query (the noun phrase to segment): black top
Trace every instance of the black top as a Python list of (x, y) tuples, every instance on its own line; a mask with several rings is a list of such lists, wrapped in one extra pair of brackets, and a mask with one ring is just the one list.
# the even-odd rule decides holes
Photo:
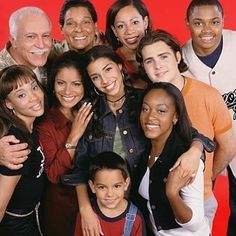
[[(4, 166), (0, 166), (0, 172), (2, 175), (11, 176), (21, 175), (19, 182), (18, 182), (11, 198), (7, 207), (7, 210), (10, 211), (16, 209), (29, 209), (29, 211), (34, 209), (36, 205), (40, 200), (42, 194), (44, 182), (44, 165), (45, 159), (40, 146), (36, 132), (31, 133), (32, 147), (31, 152), (28, 156), (28, 159), (23, 163), (23, 167), (18, 170), (11, 170)], [(9, 131), (7, 135), (13, 135), (22, 142), (27, 142), (26, 136), (18, 129), (12, 126)]]

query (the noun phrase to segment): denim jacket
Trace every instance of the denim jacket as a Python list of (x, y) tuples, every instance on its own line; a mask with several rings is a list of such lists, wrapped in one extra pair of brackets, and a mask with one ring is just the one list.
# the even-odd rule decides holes
[[(137, 116), (136, 121), (130, 121), (129, 113), (130, 111), (130, 105), (127, 97), (122, 107), (115, 112), (117, 112), (116, 117), (112, 112), (109, 107), (105, 96), (100, 98), (100, 109), (99, 113), (100, 115), (99, 119), (101, 124), (103, 125), (104, 135), (98, 138), (94, 137), (93, 131), (87, 132), (85, 134), (80, 140), (77, 146), (75, 162), (75, 169), (73, 179), (73, 184), (78, 183), (87, 183), (88, 179), (88, 175), (89, 163), (92, 158), (99, 153), (106, 151), (113, 151), (113, 147), (116, 128), (116, 124), (119, 127), (121, 139), (123, 146), (123, 148), (126, 154), (126, 159), (129, 165), (131, 172), (132, 173), (136, 167), (143, 152), (144, 152), (147, 141), (143, 133), (139, 124), (139, 120)], [(135, 109), (140, 109), (140, 103), (142, 92), (142, 90), (137, 89), (133, 89), (133, 94), (135, 97)], [(67, 178), (64, 178), (65, 184), (71, 184), (71, 177), (67, 176)]]

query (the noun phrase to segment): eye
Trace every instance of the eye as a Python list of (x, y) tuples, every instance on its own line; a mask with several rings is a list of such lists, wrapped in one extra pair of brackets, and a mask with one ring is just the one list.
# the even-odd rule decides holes
[(136, 20), (132, 22), (134, 26), (135, 25), (137, 25), (141, 22), (138, 20)]
[(99, 78), (99, 76), (92, 76), (90, 77), (92, 81), (97, 81)]
[(212, 22), (212, 26), (213, 24), (215, 26), (220, 24), (221, 22), (219, 20), (215, 20)]
[(118, 29), (123, 29), (124, 28), (124, 24), (119, 24), (115, 27)]
[(148, 112), (148, 108), (146, 106), (142, 106), (142, 107), (141, 111), (144, 112)]
[(160, 58), (162, 60), (166, 59), (167, 58), (169, 57), (166, 55), (161, 55)]
[(43, 38), (47, 39), (50, 38), (50, 34), (45, 34), (44, 33)]
[(85, 20), (84, 19), (83, 24), (91, 24), (91, 21), (89, 20)]
[(153, 60), (152, 59), (148, 59), (143, 62), (147, 65), (151, 65), (153, 62)]
[(19, 93), (17, 97), (21, 99), (22, 98), (26, 97), (26, 94), (24, 93), (20, 93), (20, 95)]
[(194, 21), (194, 26), (198, 27), (203, 25), (202, 22), (196, 21), (195, 23)]
[(116, 189), (121, 188), (122, 185), (121, 184), (117, 184), (114, 186)]
[(56, 81), (56, 83), (59, 87), (60, 86), (64, 85), (64, 82), (62, 81)]
[(96, 187), (101, 190), (104, 190), (105, 188), (105, 186), (98, 185), (100, 186)]
[(110, 72), (112, 69), (112, 67), (108, 67), (104, 70), (107, 72)]
[(167, 111), (163, 109), (157, 109), (157, 113), (161, 115), (164, 115)]
[(76, 87), (78, 87), (82, 85), (82, 83), (80, 82), (75, 82), (72, 84)]
[(33, 90), (38, 90), (39, 88), (38, 84), (34, 84), (36, 85), (33, 85), (32, 89), (33, 87)]
[(29, 34), (31, 35), (26, 35), (26, 37), (28, 40), (32, 40), (35, 39), (35, 35), (33, 35)]

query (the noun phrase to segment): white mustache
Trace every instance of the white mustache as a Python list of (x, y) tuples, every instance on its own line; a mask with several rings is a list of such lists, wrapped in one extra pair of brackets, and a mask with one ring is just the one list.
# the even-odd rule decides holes
[(36, 50), (32, 50), (29, 52), (34, 53), (44, 53), (49, 52), (49, 49), (34, 49)]

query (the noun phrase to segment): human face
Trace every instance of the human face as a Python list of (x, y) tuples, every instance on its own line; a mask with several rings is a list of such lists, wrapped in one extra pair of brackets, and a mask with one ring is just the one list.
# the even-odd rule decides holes
[(120, 42), (124, 45), (123, 46), (129, 49), (134, 50), (136, 49), (140, 41), (143, 37), (148, 26), (148, 18), (147, 16), (143, 18), (134, 6), (130, 5), (120, 9), (115, 18), (114, 25), (113, 27), (112, 25), (112, 29), (116, 37), (118, 37)]
[(93, 47), (95, 40), (95, 33), (97, 29), (96, 25), (97, 24), (93, 22), (91, 15), (87, 9), (86, 7), (72, 7), (67, 10), (67, 11), (65, 15), (65, 22), (61, 29), (66, 41), (72, 49), (77, 50), (81, 50), (85, 52), (91, 48)]
[(205, 56), (210, 54), (217, 48), (220, 43), (222, 35), (222, 32), (224, 24), (223, 18), (221, 13), (216, 6), (211, 6), (205, 5), (207, 6), (203, 6), (195, 7), (193, 12), (190, 16), (188, 21), (186, 22), (191, 34), (194, 49), (196, 53), (200, 56)]
[(96, 194), (97, 201), (100, 208), (103, 212), (107, 212), (107, 210), (112, 210), (117, 212), (121, 211), (119, 210), (124, 207), (124, 195), (128, 188), (130, 180), (129, 178), (125, 179), (122, 175), (121, 171), (119, 170), (104, 169), (104, 170), (99, 171), (96, 173), (94, 183), (90, 180), (89, 182), (92, 192)]
[(26, 123), (28, 129), (31, 131), (33, 127), (33, 121), (34, 121), (36, 117), (38, 117), (42, 115), (44, 111), (44, 96), (43, 92), (40, 88), (36, 81), (32, 79), (31, 81), (30, 78), (27, 82), (23, 80), (18, 83), (18, 87), (10, 92), (5, 101), (8, 108), (13, 111), (15, 115)]
[(101, 91), (101, 92), (105, 93), (110, 100), (115, 100), (119, 98), (124, 95), (124, 87), (123, 78), (121, 70), (122, 70), (122, 65), (116, 63), (109, 59), (104, 57), (105, 58), (99, 58), (96, 60), (90, 63), (87, 68), (88, 73), (95, 87)]
[(174, 103), (172, 98), (167, 94), (165, 90), (161, 89), (153, 89), (145, 96), (143, 102), (140, 117), (140, 122), (143, 130), (146, 137), (154, 141), (162, 142), (166, 141), (171, 132), (173, 127), (173, 123), (176, 123), (177, 119), (176, 111)]
[(76, 68), (72, 67), (64, 67), (56, 74), (54, 87), (55, 95), (60, 104), (60, 109), (62, 112), (67, 110), (69, 109), (70, 110), (81, 100), (84, 95), (84, 87), (83, 85), (81, 76), (79, 72)]
[(163, 41), (159, 41), (152, 44), (146, 46), (142, 49), (143, 65), (145, 71), (152, 82), (168, 82), (173, 84), (176, 85), (181, 76), (178, 67), (178, 65), (181, 59), (181, 56), (179, 52), (175, 54), (171, 48), (164, 42)]
[(52, 46), (51, 31), (51, 27), (50, 23), (46, 17), (47, 16), (30, 13), (29, 14), (22, 16), (17, 24), (18, 26), (15, 39), (14, 36), (10, 38), (12, 46), (12, 57), (16, 60), (18, 64), (22, 64), (28, 66), (32, 69), (40, 66), (44, 66), (47, 60), (48, 55)]

